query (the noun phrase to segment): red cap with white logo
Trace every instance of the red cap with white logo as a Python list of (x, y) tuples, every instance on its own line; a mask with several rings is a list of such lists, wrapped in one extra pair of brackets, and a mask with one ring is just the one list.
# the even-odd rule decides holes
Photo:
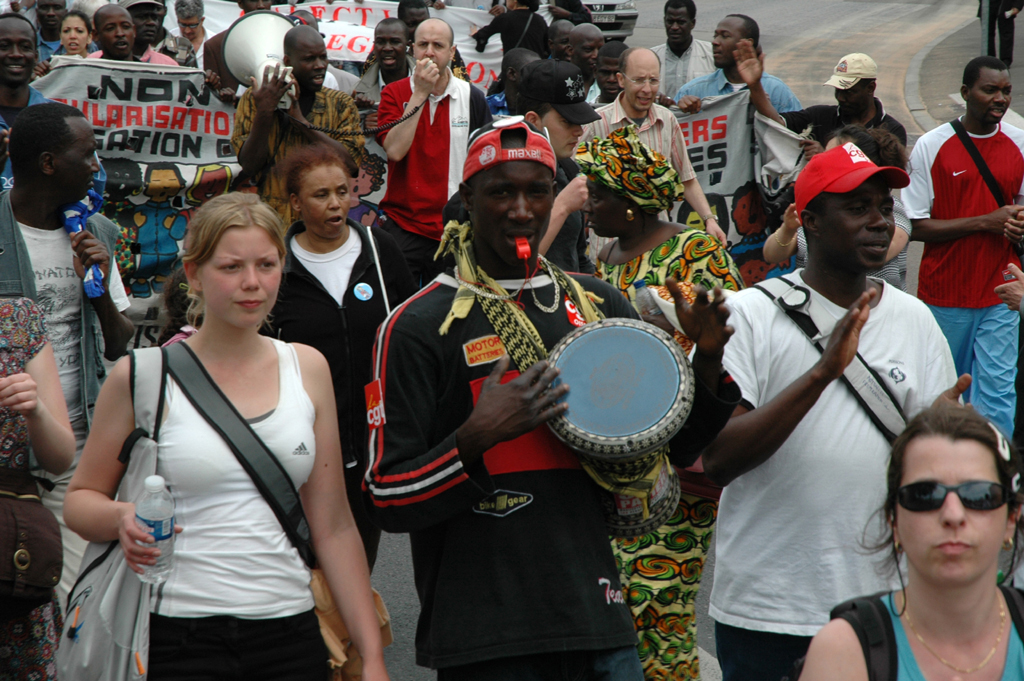
[(910, 181), (908, 174), (904, 170), (894, 167), (880, 167), (875, 164), (853, 143), (847, 143), (814, 156), (798, 176), (795, 189), (795, 200), (797, 212), (799, 216), (810, 202), (821, 193), (847, 193), (857, 188), (871, 177), (880, 174), (891, 189), (906, 187)]
[[(489, 169), (499, 164), (514, 161), (531, 161), (543, 164), (556, 174), (556, 161), (553, 149), (548, 139), (530, 125), (520, 115), (496, 121), (478, 130), (470, 141), (467, 159), (464, 168), (463, 181), (484, 170)], [(509, 145), (514, 137), (520, 143), (524, 137), (517, 131), (525, 131), (525, 144)]]

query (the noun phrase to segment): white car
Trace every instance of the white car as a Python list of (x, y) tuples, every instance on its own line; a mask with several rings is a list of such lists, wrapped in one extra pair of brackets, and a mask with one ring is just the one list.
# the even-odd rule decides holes
[(638, 16), (636, 0), (625, 0), (618, 2), (612, 2), (596, 4), (584, 3), (592, 15), (593, 23), (601, 29), (607, 39), (613, 39), (624, 40), (632, 35)]

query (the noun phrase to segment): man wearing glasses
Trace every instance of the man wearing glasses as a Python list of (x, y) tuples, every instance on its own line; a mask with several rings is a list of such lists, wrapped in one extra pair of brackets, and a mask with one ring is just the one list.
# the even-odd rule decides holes
[(175, 0), (174, 6), (178, 28), (170, 32), (174, 35), (182, 37), (189, 41), (194, 51), (199, 69), (204, 69), (203, 48), (209, 36), (204, 27), (205, 16), (203, 0)]
[(629, 48), (620, 55), (618, 81), (622, 91), (614, 102), (596, 110), (601, 119), (586, 127), (582, 139), (605, 138), (614, 130), (631, 124), (636, 126), (640, 140), (649, 147), (666, 157), (683, 180), (686, 199), (703, 221), (708, 232), (724, 244), (726, 237), (713, 214), (688, 158), (685, 141), (675, 116), (669, 109), (656, 103), (660, 86), (660, 61), (653, 51), (645, 48)]

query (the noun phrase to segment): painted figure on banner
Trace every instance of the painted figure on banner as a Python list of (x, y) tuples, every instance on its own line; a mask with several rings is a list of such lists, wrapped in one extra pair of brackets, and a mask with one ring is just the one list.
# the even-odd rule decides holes
[(130, 294), (137, 298), (146, 298), (162, 292), (163, 283), (170, 275), (178, 261), (180, 244), (186, 234), (187, 220), (180, 212), (183, 202), (178, 196), (186, 187), (178, 165), (166, 162), (155, 162), (147, 166), (141, 194), (149, 199), (138, 207), (132, 218), (136, 227), (136, 241), (139, 247), (136, 266), (127, 279)]
[(380, 212), (377, 203), (383, 195), (383, 189), (386, 183), (387, 162), (384, 156), (371, 153), (368, 145), (360, 166), (359, 173), (352, 186), (352, 195), (359, 203), (354, 203), (349, 212), (349, 217), (358, 221), (365, 226), (379, 226), (379, 220)]

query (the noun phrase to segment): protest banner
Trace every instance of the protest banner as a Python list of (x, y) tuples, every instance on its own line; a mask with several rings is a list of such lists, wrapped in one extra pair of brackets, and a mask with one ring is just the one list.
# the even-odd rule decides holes
[(234, 108), (221, 102), (205, 85), (201, 70), (128, 62), (55, 58), (50, 73), (32, 84), (45, 96), (80, 109), (94, 128), (99, 157), (107, 173), (105, 214), (121, 227), (117, 259), (123, 282), (133, 304), (128, 313), (137, 327), (134, 348), (154, 343), (163, 323), (162, 298), (163, 283), (177, 265), (187, 225), (197, 208), (209, 199), (227, 192), (240, 170), (230, 140), (234, 124)]
[[(324, 35), (329, 59), (349, 62), (364, 62), (373, 48), (373, 29), (383, 19), (397, 17), (397, 3), (384, 0), (366, 0), (360, 3), (344, 0), (330, 4), (323, 2), (308, 2), (291, 5), (274, 5), (271, 10), (286, 14), (299, 10), (308, 10), (318, 19), (320, 32)], [(476, 52), (476, 41), (470, 36), (475, 30), (488, 24), (494, 17), (486, 11), (462, 7), (447, 7), (442, 10), (430, 9), (431, 16), (443, 19), (451, 26), (456, 37), (456, 44), (465, 62), (469, 80), (485, 90), (499, 76), (502, 51), (500, 40), (492, 39), (482, 53)], [(204, 28), (210, 36), (227, 29), (242, 14), (237, 3), (222, 0), (206, 0)], [(169, 12), (164, 24), (169, 30), (178, 27), (173, 12)]]
[[(703, 99), (700, 113), (689, 115), (673, 108), (687, 144), (690, 161), (709, 203), (728, 239), (729, 251), (736, 262), (747, 286), (793, 270), (793, 258), (777, 264), (766, 263), (763, 258), (763, 245), (768, 235), (766, 214), (760, 184), (763, 175), (774, 182), (774, 186), (765, 188), (777, 193), (780, 178), (791, 179), (795, 174), (776, 171), (767, 175), (762, 172), (761, 135), (770, 129), (765, 126), (755, 126), (755, 112), (749, 101), (749, 92), (745, 89), (732, 94)], [(788, 143), (797, 150), (795, 154), (783, 153), (788, 141), (772, 127), (771, 149), (775, 150), (773, 169), (777, 168), (782, 158), (800, 160), (800, 148), (794, 140)], [(684, 202), (680, 221), (702, 229), (702, 222), (696, 212)]]

